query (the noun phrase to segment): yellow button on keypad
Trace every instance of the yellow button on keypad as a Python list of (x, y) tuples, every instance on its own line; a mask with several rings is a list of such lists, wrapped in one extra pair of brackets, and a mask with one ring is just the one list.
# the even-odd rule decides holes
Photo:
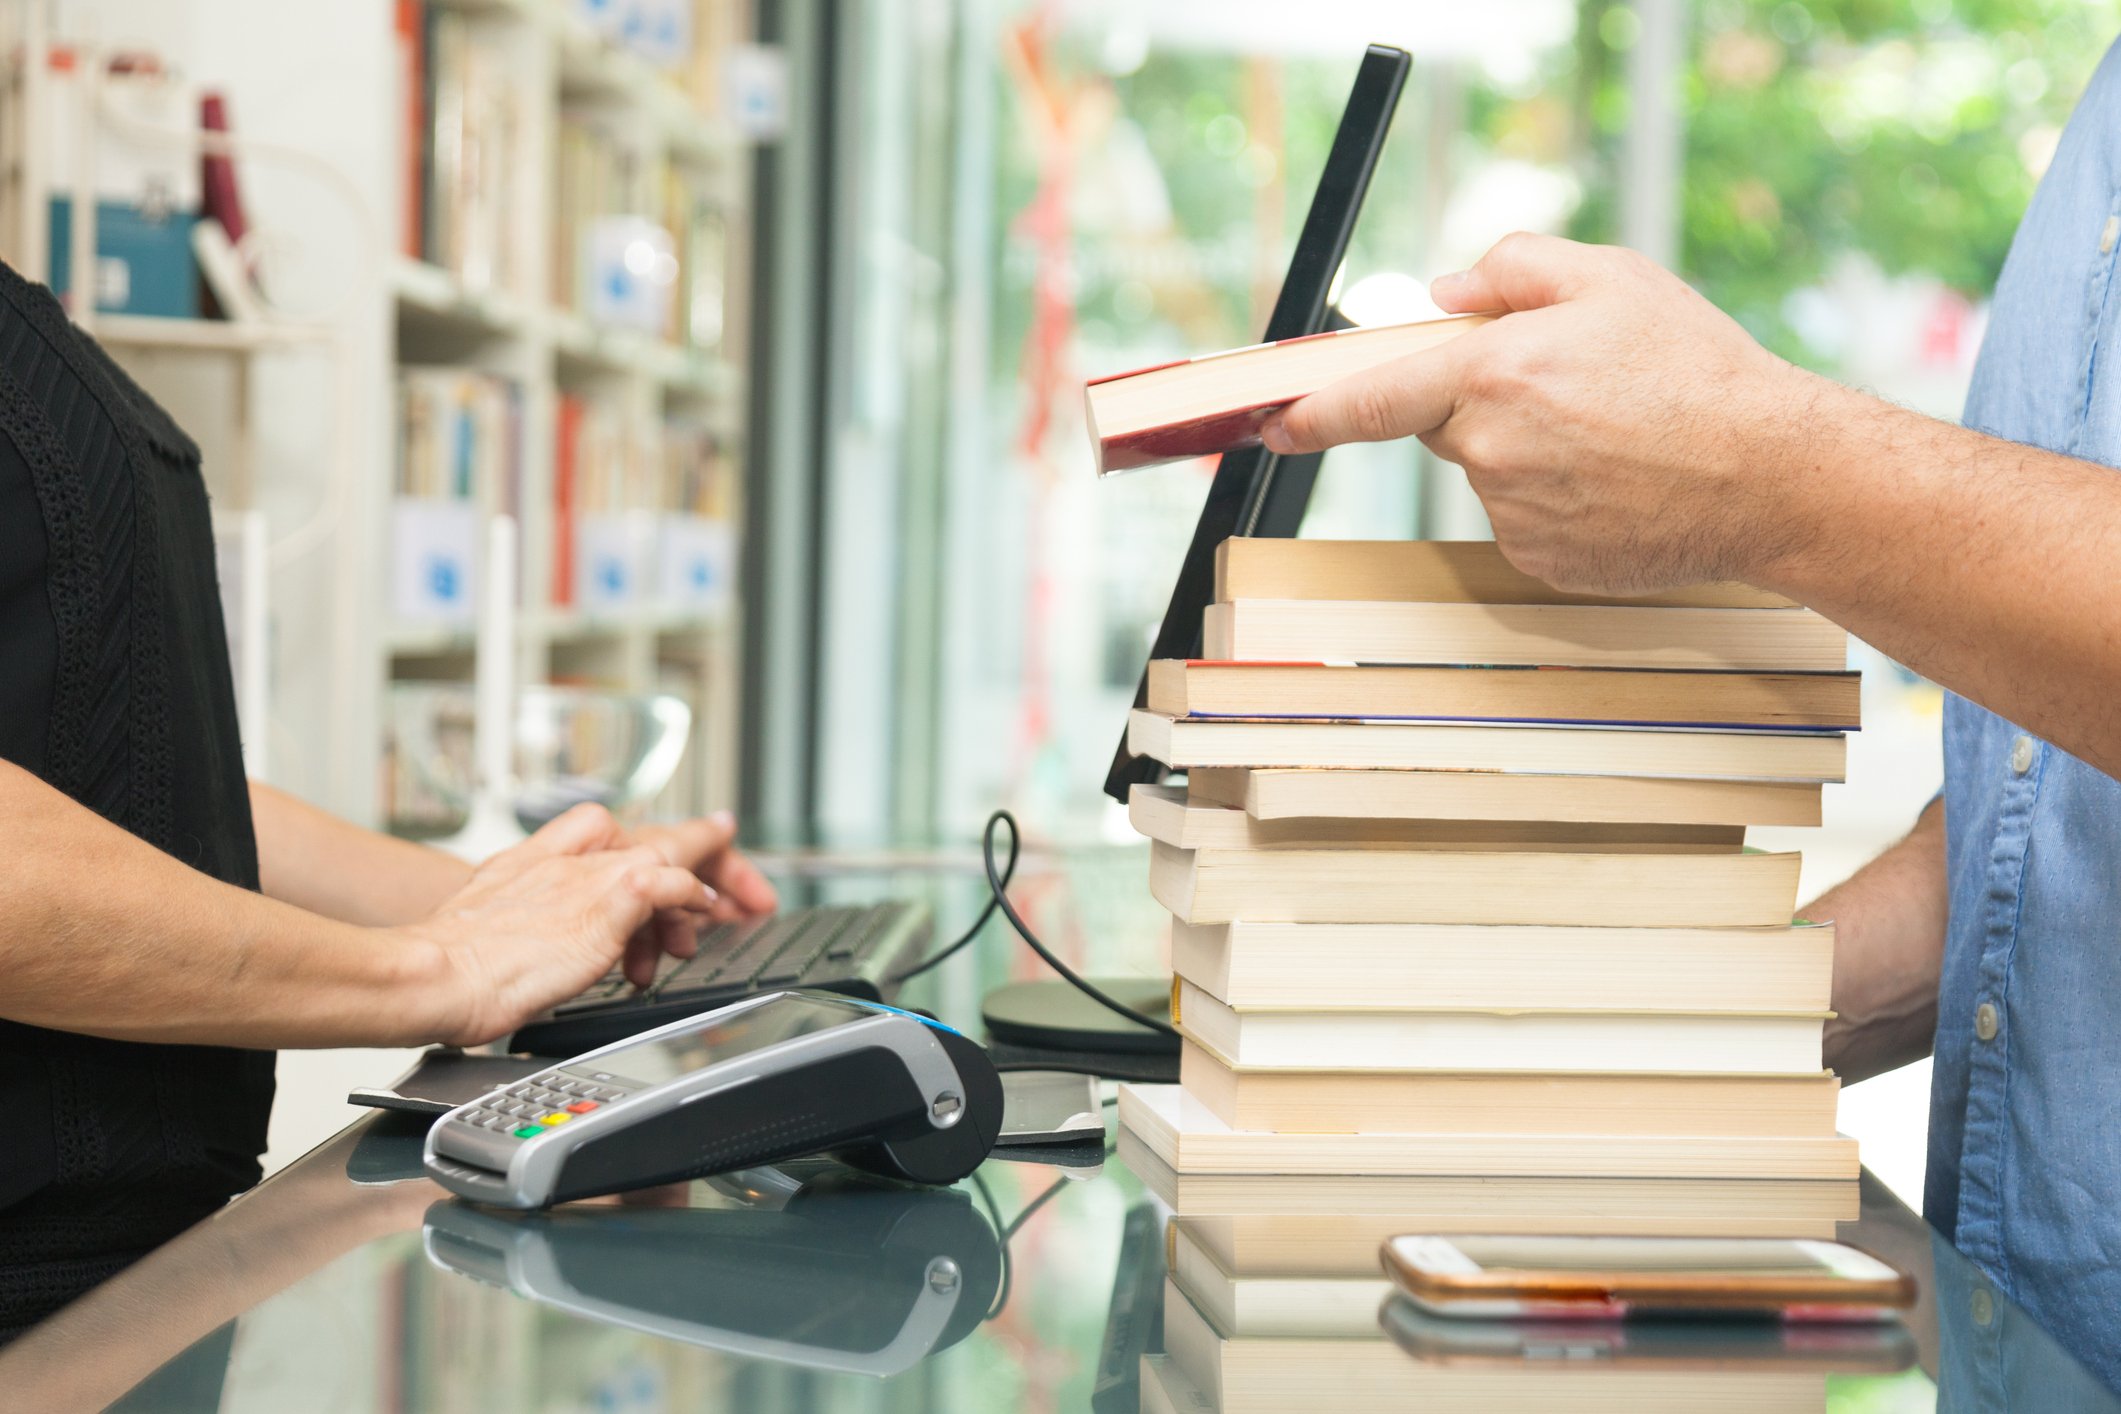
[(538, 1122), (546, 1126), (557, 1126), (568, 1122), (574, 1117), (566, 1113), (556, 1112), (543, 1115)]

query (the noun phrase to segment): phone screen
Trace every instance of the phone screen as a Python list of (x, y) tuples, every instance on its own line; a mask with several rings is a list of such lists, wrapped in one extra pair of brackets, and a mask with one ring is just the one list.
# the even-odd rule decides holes
[(1845, 1258), (1856, 1255), (1826, 1244), (1794, 1240), (1758, 1239), (1683, 1239), (1608, 1237), (1502, 1236), (1452, 1238), (1452, 1244), (1479, 1269), (1491, 1272), (1629, 1272), (1671, 1274), (1715, 1273), (1749, 1276), (1838, 1276), (1845, 1270)]

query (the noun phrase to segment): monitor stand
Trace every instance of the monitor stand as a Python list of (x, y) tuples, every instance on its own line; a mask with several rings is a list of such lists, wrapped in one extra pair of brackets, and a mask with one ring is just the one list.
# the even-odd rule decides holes
[[(1176, 1057), (1178, 1038), (1146, 1028), (1123, 1018), (1060, 979), (1010, 983), (988, 993), (982, 1003), (982, 1017), (991, 1040), (1022, 1050), (1094, 1053), (1107, 1056)], [(1159, 978), (1088, 978), (1114, 999), (1142, 1013), (1168, 1021), (1170, 1010), (1170, 983)]]

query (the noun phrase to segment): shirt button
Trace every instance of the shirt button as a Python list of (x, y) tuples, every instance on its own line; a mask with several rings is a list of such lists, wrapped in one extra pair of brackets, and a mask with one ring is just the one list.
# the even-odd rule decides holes
[(2013, 774), (2022, 775), (2028, 771), (2033, 761), (2034, 744), (2030, 736), (2020, 735), (2013, 741), (2009, 761)]
[(1992, 1322), (1994, 1314), (1993, 1299), (1990, 1292), (1984, 1288), (1978, 1288), (1972, 1292), (1970, 1302), (1972, 1318), (1976, 1325), (1986, 1327)]
[(1992, 1041), (1998, 1033), (1999, 1025), (1999, 1017), (1995, 1004), (1983, 1001), (1977, 1008), (1975, 1015), (1975, 1033), (1982, 1042)]

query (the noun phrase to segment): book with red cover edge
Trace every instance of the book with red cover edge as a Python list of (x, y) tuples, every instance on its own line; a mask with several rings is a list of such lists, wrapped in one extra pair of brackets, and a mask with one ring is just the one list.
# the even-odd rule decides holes
[[(1092, 431), (1099, 476), (1172, 461), (1220, 454), (1256, 445), (1267, 417), (1316, 390), (1311, 388), (1287, 397), (1227, 409), (1206, 416), (1161, 424), (1122, 436), (1105, 437), (1097, 433), (1095, 415), (1090, 409), (1090, 389), (1186, 364), (1205, 363), (1274, 348), (1376, 332), (1376, 326), (1353, 326), (1186, 358), (1173, 359), (1085, 381), (1086, 424)], [(1484, 322), (1493, 315), (1459, 315), (1423, 323)]]

